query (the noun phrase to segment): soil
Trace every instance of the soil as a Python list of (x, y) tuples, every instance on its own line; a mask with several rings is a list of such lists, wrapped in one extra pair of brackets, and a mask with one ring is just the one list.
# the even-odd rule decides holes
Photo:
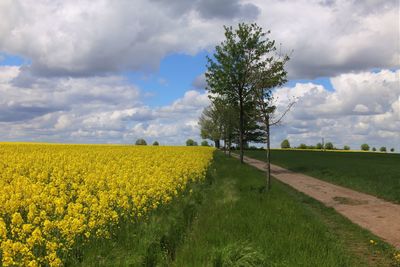
[[(353, 222), (370, 231), (390, 244), (399, 249), (400, 249), (400, 205), (389, 202), (378, 198), (374, 196), (359, 192), (323, 181), (304, 174), (296, 173), (275, 165), (271, 164), (271, 174), (278, 180), (289, 185), (295, 189), (321, 202), (327, 206), (333, 208), (338, 212)], [(244, 157), (245, 162), (261, 170), (266, 171), (266, 163), (249, 157)], [(232, 156), (238, 157), (236, 154)]]

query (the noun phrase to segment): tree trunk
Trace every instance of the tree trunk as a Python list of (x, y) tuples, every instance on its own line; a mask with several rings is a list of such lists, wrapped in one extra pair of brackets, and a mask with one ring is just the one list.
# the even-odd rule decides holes
[(218, 140), (214, 140), (215, 144), (215, 146), (218, 150), (220, 147), (220, 140), (216, 139)]
[(240, 117), (239, 134), (239, 138), (240, 156), (240, 162), (242, 163), (244, 162), (243, 158), (244, 154), (243, 141), (244, 123), (244, 115), (243, 104), (243, 100), (241, 96), (240, 98)]
[(231, 139), (229, 136), (228, 143), (228, 156), (231, 157)]
[(227, 141), (225, 137), (224, 139), (224, 153), (226, 156), (227, 152)]
[(267, 190), (270, 190), (271, 188), (271, 179), (270, 162), (270, 128), (269, 115), (267, 115), (266, 125), (267, 141), (267, 162), (266, 179), (266, 184)]

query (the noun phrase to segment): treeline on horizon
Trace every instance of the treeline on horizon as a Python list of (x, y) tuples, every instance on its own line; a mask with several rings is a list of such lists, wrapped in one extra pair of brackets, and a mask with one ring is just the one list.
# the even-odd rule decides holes
[[(351, 150), (350, 146), (346, 145), (343, 146), (343, 148), (338, 148), (334, 146), (332, 142), (328, 142), (324, 144), (322, 143), (318, 143), (315, 145), (307, 145), (303, 143), (296, 147), (291, 147), (290, 143), (288, 139), (284, 139), (281, 143), (281, 148), (284, 149), (291, 149), (289, 148), (296, 149), (301, 149), (332, 150)], [(370, 146), (365, 143), (360, 146), (360, 150), (363, 151), (370, 151), (376, 152), (377, 148), (373, 147), (370, 150)], [(379, 148), (380, 153), (381, 152), (387, 152), (387, 147), (383, 146)], [(395, 150), (396, 149), (392, 148), (391, 147), (390, 152), (394, 152)]]

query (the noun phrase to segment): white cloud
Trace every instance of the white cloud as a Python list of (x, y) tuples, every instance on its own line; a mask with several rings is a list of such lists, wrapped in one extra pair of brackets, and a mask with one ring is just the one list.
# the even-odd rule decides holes
[(399, 2), (395, 0), (385, 1), (358, 1), (354, 0), (320, 1), (299, 0), (295, 1), (270, 1), (258, 0), (253, 2), (262, 9), (258, 20), (263, 27), (272, 31), (273, 38), (283, 45), (283, 51), (294, 50), (289, 67), (289, 76), (299, 78), (311, 78), (319, 76), (333, 76), (351, 71), (368, 70), (372, 68), (383, 68), (398, 67), (400, 56)]
[(295, 146), (301, 143), (315, 144), (323, 139), (334, 142), (339, 148), (345, 145), (352, 145), (355, 150), (359, 148), (360, 144), (366, 142), (376, 147), (380, 146), (395, 147), (398, 152), (400, 147), (400, 70), (395, 71), (383, 70), (376, 73), (369, 72), (342, 74), (331, 79), (335, 91), (329, 91), (318, 85), (297, 83), (294, 88), (281, 88), (276, 91), (278, 111), (282, 112), (287, 103), (288, 96), (295, 96), (298, 100), (296, 104), (284, 121), (283, 125), (274, 128), (274, 145), (278, 146), (283, 139), (288, 137)]
[(0, 101), (0, 140), (44, 141), (98, 143), (132, 143), (138, 138), (150, 138), (149, 142), (156, 139), (163, 144), (181, 144), (187, 137), (198, 139), (199, 133), (197, 121), (203, 108), (209, 104), (207, 94), (196, 91), (187, 91), (183, 97), (166, 106), (150, 108), (142, 103), (141, 94), (138, 88), (129, 84), (123, 77), (115, 76), (83, 78), (36, 78), (29, 83), (31, 87), (20, 87), (14, 83), (14, 79), (19, 75), (20, 71), (18, 67), (6, 67), (2, 66), (0, 74), (0, 93), (2, 97)]
[(362, 104), (357, 104), (353, 110), (354, 112), (361, 113), (367, 113), (369, 111), (368, 107)]
[(0, 51), (19, 55), (31, 60), (32, 65), (24, 70), (34, 75), (47, 76), (86, 76), (113, 73), (128, 69), (146, 71), (156, 69), (162, 58), (171, 53), (194, 54), (204, 49), (211, 49), (224, 38), (222, 25), (235, 25), (240, 21), (256, 21), (263, 26), (265, 30), (272, 29), (272, 37), (282, 44), (285, 51), (294, 50), (289, 66), (289, 75), (293, 77), (306, 78), (320, 76), (333, 76), (344, 72), (384, 68), (397, 67), (400, 59), (399, 50), (399, 5), (397, 0), (381, 1), (316, 1), (301, 0), (293, 1), (283, 1), (261, 0), (211, 1), (207, 0), (187, 1), (176, 0), (167, 2), (154, 0), (116, 1), (108, 0), (38, 1), (28, 0), (24, 1), (2, 0), (0, 6), (0, 16), (2, 20), (0, 27)]

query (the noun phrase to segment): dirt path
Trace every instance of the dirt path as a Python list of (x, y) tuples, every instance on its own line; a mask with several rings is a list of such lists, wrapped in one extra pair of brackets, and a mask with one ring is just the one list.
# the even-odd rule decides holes
[[(391, 203), (370, 195), (332, 184), (312, 177), (304, 174), (296, 173), (275, 165), (271, 165), (271, 173), (277, 179), (289, 185), (299, 191), (323, 203), (328, 207), (332, 207), (338, 212), (362, 227), (367, 229), (387, 242), (400, 249), (400, 205)], [(247, 157), (244, 158), (245, 162), (261, 170), (266, 170), (266, 164), (261, 161)], [(232, 156), (238, 157), (236, 154)]]

